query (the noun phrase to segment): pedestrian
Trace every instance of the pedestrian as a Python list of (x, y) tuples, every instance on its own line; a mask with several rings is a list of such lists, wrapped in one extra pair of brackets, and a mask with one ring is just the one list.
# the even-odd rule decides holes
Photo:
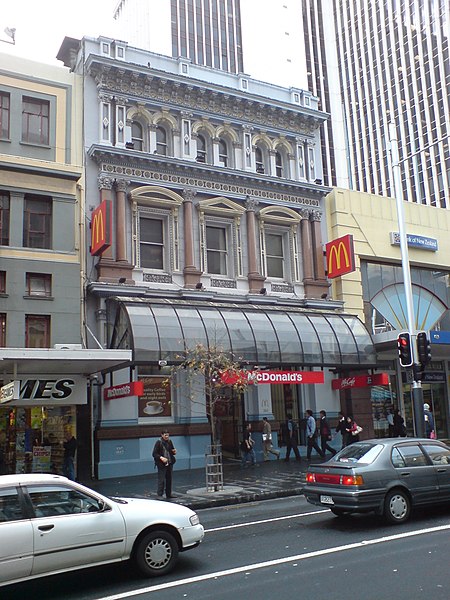
[(346, 444), (349, 445), (355, 442), (359, 441), (359, 433), (363, 430), (354, 420), (352, 416), (347, 416), (346, 430), (347, 436), (347, 440)]
[(433, 439), (436, 439), (435, 427), (433, 414), (430, 410), (430, 406), (428, 403), (424, 403), (423, 407), (424, 409), (425, 431), (425, 437)]
[(63, 461), (63, 473), (69, 480), (75, 481), (75, 468), (74, 464), (75, 456), (77, 448), (77, 440), (72, 434), (70, 430), (66, 430), (65, 436), (65, 440), (63, 443), (64, 450)]
[(317, 443), (316, 439), (317, 431), (316, 422), (313, 416), (312, 410), (308, 409), (306, 411), (307, 420), (306, 421), (307, 447), (307, 459), (310, 460), (311, 456), (312, 449), (314, 448), (319, 455), (323, 458), (325, 454), (320, 448)]
[(394, 437), (406, 437), (407, 431), (406, 433), (406, 428), (404, 422), (404, 420), (399, 411), (399, 409), (395, 409), (393, 414), (394, 428), (393, 433)]
[(167, 429), (163, 429), (161, 433), (161, 438), (157, 440), (154, 446), (152, 455), (158, 470), (158, 479), (157, 496), (162, 497), (165, 490), (166, 498), (170, 499), (174, 497), (172, 493), (172, 480), (173, 466), (176, 461), (176, 450)]
[(256, 458), (254, 448), (254, 441), (251, 434), (251, 424), (247, 423), (244, 431), (243, 440), (241, 444), (242, 459), (241, 462), (241, 468), (245, 467), (247, 462), (250, 462), (251, 466), (256, 466)]
[(338, 422), (336, 428), (336, 433), (340, 433), (342, 438), (342, 448), (343, 448), (347, 445), (347, 441), (346, 422), (347, 424), (346, 418), (342, 412), (338, 412)]
[(320, 414), (319, 430), (320, 434), (321, 443), (321, 447), (324, 457), (327, 449), (333, 456), (337, 453), (335, 449), (327, 443), (332, 440), (331, 430), (328, 423), (326, 416), (326, 411), (321, 409)]
[(395, 437), (394, 434), (394, 416), (391, 410), (389, 409), (387, 413), (388, 431), (388, 436), (391, 437)]
[(285, 462), (289, 462), (291, 450), (293, 451), (297, 461), (300, 462), (302, 458), (298, 449), (298, 431), (297, 424), (293, 420), (291, 414), (287, 414), (287, 420), (285, 424), (286, 451)]
[(269, 453), (275, 455), (278, 461), (280, 457), (280, 450), (274, 449), (272, 439), (271, 426), (268, 421), (267, 417), (263, 417), (263, 429), (262, 433), (263, 451), (264, 460), (265, 462), (269, 461)]

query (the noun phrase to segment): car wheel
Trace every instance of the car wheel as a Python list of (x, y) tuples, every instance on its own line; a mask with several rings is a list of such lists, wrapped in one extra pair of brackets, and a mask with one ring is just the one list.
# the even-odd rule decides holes
[(406, 492), (399, 490), (393, 490), (388, 493), (385, 499), (384, 511), (384, 515), (388, 522), (393, 523), (403, 523), (409, 518), (411, 507), (411, 502)]
[(178, 555), (178, 545), (173, 535), (165, 531), (151, 531), (140, 540), (136, 548), (135, 555), (135, 561), (138, 568), (145, 576), (151, 577), (168, 573), (175, 565)]
[(347, 510), (341, 508), (337, 508), (333, 507), (330, 509), (333, 514), (337, 516), (349, 516), (351, 513)]

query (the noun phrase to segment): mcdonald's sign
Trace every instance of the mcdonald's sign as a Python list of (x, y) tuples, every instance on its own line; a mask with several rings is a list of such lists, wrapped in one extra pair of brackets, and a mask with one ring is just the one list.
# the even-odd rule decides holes
[(333, 278), (355, 271), (355, 265), (353, 239), (353, 235), (347, 235), (340, 238), (338, 238), (326, 244), (327, 278)]
[(91, 255), (101, 255), (111, 244), (112, 235), (111, 208), (111, 200), (104, 200), (94, 211), (92, 214), (91, 229), (91, 244), (90, 251)]

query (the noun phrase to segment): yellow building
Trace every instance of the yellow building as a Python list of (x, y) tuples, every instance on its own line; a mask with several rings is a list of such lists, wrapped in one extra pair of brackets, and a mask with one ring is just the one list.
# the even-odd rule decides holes
[[(409, 432), (413, 433), (413, 419), (408, 370), (401, 370), (398, 362), (397, 339), (399, 332), (408, 330), (399, 238), (396, 203), (395, 199), (335, 188), (327, 197), (327, 218), (329, 239), (333, 240), (346, 235), (353, 235), (355, 259), (355, 271), (332, 280), (332, 298), (344, 302), (346, 311), (360, 316), (373, 336), (381, 369), (390, 375), (390, 384), (383, 389), (371, 388), (370, 398), (374, 432), (380, 434), (387, 429), (386, 413), (389, 408), (399, 408), (405, 417)], [(432, 344), (432, 361), (424, 370), (422, 380), (424, 400), (432, 407), (439, 437), (449, 437), (449, 373), (450, 345), (440, 343), (448, 338), (445, 332), (450, 332), (449, 302), (450, 264), (450, 214), (448, 210), (405, 202), (404, 207), (411, 275), (416, 331), (437, 332), (429, 334)], [(366, 413), (368, 407), (360, 407), (361, 412)], [(344, 401), (342, 408), (347, 409)]]

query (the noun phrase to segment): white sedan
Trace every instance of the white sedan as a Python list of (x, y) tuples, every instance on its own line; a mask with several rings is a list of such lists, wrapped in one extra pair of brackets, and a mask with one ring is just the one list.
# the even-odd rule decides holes
[(84, 486), (60, 476), (41, 474), (0, 476), (0, 586), (72, 570), (131, 559), (145, 576), (153, 576), (166, 573), (172, 569), (180, 552), (197, 546), (203, 538), (204, 530), (196, 513), (184, 506), (153, 500), (121, 498), (108, 498)]

